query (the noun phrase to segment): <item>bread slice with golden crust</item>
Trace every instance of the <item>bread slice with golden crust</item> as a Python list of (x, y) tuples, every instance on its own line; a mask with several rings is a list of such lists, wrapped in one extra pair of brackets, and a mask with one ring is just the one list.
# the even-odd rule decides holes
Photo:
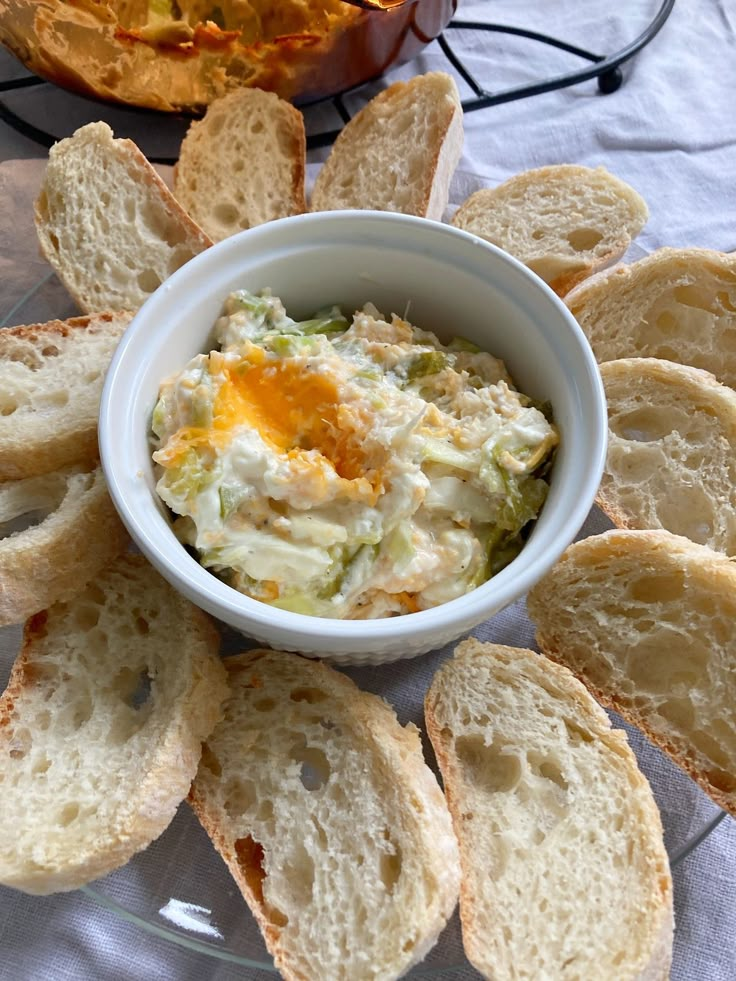
[(636, 529), (664, 529), (731, 555), (736, 554), (736, 393), (703, 370), (658, 359), (638, 358), (606, 362), (600, 366), (608, 404), (608, 451), (597, 502), (618, 527)]
[(439, 762), (460, 848), (463, 874), (460, 901), (463, 941), (468, 959), (486, 977), (498, 981), (545, 978), (608, 981), (668, 979), (673, 939), (672, 886), (659, 812), (623, 731), (613, 729), (606, 714), (570, 672), (533, 652), (469, 640), (461, 644), (435, 675), (424, 703), (427, 729)]
[(181, 145), (179, 159), (174, 171), (174, 194), (183, 207), (215, 242), (246, 229), (276, 219), (306, 212), (305, 188), (306, 142), (303, 116), (299, 110), (273, 93), (253, 88), (239, 89), (212, 102), (203, 119), (192, 123)]
[(177, 594), (141, 556), (128, 555), (119, 559), (70, 600), (36, 615), (26, 624), (22, 648), (0, 703), (0, 775), (3, 791), (3, 835), (0, 844), (0, 882), (36, 895), (73, 889), (124, 864), (165, 830), (188, 791), (199, 760), (202, 743), (218, 720), (228, 687), (218, 653), (219, 635), (205, 615)]
[(0, 329), (0, 480), (13, 480), (55, 470), (68, 465), (93, 461), (98, 458), (97, 425), (100, 397), (105, 374), (115, 349), (132, 316), (124, 311)]
[(52, 146), (42, 186), (35, 204), (35, 222), (41, 250), (79, 307), (88, 313), (110, 310), (136, 310), (176, 270), (213, 243), (209, 237), (186, 213), (133, 141), (115, 138), (108, 124), (96, 121), (78, 129), (73, 135)]
[(575, 543), (528, 595), (529, 615), (535, 624), (539, 646), (546, 655), (571, 669), (597, 698), (647, 734), (721, 806), (736, 816), (736, 565), (724, 555), (666, 531), (613, 530)]
[(565, 302), (586, 334), (599, 363), (630, 357), (654, 357), (704, 369), (732, 388), (736, 388), (736, 253), (727, 254), (705, 249), (662, 248), (631, 264), (620, 264), (581, 283), (565, 297)]
[[(0, 526), (12, 532), (0, 540), (0, 626), (18, 623), (55, 602), (68, 599), (127, 548), (129, 538), (109, 495), (101, 467), (78, 465), (49, 473), (0, 484)], [(13, 526), (23, 526), (13, 532)]]
[(507, 251), (533, 270), (562, 297), (577, 283), (621, 258), (648, 219), (648, 208), (641, 196), (627, 183), (611, 174), (603, 167), (591, 168), (575, 165), (553, 165), (526, 171), (512, 177), (497, 187), (482, 189), (472, 194), (460, 207), (453, 217), (452, 224), (476, 235)]
[(311, 198), (311, 210), (373, 209), (415, 215), (441, 221), (448, 202), (451, 179), (461, 157), (463, 145), (463, 112), (456, 84), (451, 76), (442, 72), (430, 72), (407, 81), (395, 82), (376, 96), (345, 125), (317, 176)]
[(400, 725), (392, 709), (379, 697), (360, 691), (350, 679), (324, 664), (287, 653), (258, 650), (225, 659), (232, 691), (224, 717), (207, 742), (190, 798), (195, 812), (221, 854), (257, 920), (276, 965), (286, 979), (327, 979), (355, 981), (397, 978), (428, 953), (456, 905), (459, 881), (457, 845), (446, 804), (435, 778), (423, 760), (418, 730)]

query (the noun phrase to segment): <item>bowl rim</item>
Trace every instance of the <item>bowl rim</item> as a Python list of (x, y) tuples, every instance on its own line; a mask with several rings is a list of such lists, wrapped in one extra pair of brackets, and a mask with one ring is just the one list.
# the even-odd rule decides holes
[[(115, 351), (104, 382), (99, 414), (99, 444), (102, 467), (113, 503), (135, 542), (159, 571), (179, 592), (218, 618), (253, 636), (276, 631), (292, 638), (298, 650), (300, 640), (305, 650), (370, 652), (377, 643), (448, 633), (456, 626), (456, 637), (521, 598), (550, 568), (575, 537), (592, 507), (604, 467), (608, 429), (605, 394), (597, 363), (585, 335), (567, 307), (546, 283), (517, 259), (483, 239), (448, 224), (419, 217), (388, 212), (347, 210), (303, 214), (271, 221), (225, 239), (191, 259), (160, 286), (134, 315)], [(585, 367), (585, 382), (591, 395), (587, 425), (596, 435), (593, 458), (588, 459), (580, 491), (555, 530), (556, 546), (530, 560), (529, 542), (512, 562), (491, 579), (465, 594), (433, 608), (395, 617), (363, 620), (317, 617), (276, 608), (236, 592), (199, 564), (172, 535), (167, 540), (151, 531), (131, 504), (125, 489), (125, 478), (116, 462), (116, 447), (120, 445), (121, 435), (113, 436), (122, 394), (134, 399), (134, 392), (126, 388), (123, 377), (143, 334), (151, 330), (150, 322), (182, 283), (198, 277), (205, 282), (207, 269), (234, 260), (245, 247), (250, 252), (261, 240), (278, 239), (282, 231), (305, 226), (344, 225), (356, 221), (386, 229), (413, 229), (471, 246), (520, 274), (532, 289), (543, 293), (573, 337)], [(147, 509), (160, 515), (159, 505), (151, 498)], [(132, 439), (134, 434), (125, 428), (121, 441)], [(203, 341), (213, 324), (204, 324), (202, 330)]]

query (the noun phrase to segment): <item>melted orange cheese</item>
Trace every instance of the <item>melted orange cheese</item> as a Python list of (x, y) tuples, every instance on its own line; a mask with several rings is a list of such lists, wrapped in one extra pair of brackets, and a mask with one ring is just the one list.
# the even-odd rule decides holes
[(337, 474), (349, 480), (362, 476), (362, 458), (352, 434), (339, 429), (339, 398), (336, 386), (327, 375), (308, 369), (296, 362), (286, 360), (250, 365), (244, 370), (230, 371), (218, 394), (214, 409), (215, 426), (219, 429), (230, 429), (243, 422), (257, 429), (264, 441), (277, 451), (292, 453), (299, 450), (317, 450), (331, 462)]
[(232, 368), (220, 363), (211, 366), (224, 372), (225, 379), (218, 391), (213, 408), (213, 420), (211, 428), (183, 426), (156, 457), (164, 467), (176, 465), (184, 453), (193, 447), (205, 445), (215, 450), (225, 448), (237, 426), (247, 425), (258, 431), (261, 437), (275, 452), (286, 455), (302, 472), (302, 479), (309, 482), (317, 496), (327, 488), (326, 474), (306, 453), (316, 450), (339, 476), (354, 486), (345, 486), (344, 491), (376, 499), (383, 489), (380, 471), (367, 467), (362, 448), (362, 425), (369, 425), (360, 412), (349, 411), (347, 406), (341, 405), (336, 384), (328, 375), (306, 368), (302, 363), (286, 360), (268, 360), (260, 347), (252, 346), (243, 362)]
[(291, 360), (242, 365), (245, 370), (229, 371), (227, 380), (220, 390), (215, 403), (214, 414), (218, 427), (230, 428), (239, 423), (246, 423), (258, 429), (265, 441), (282, 451), (292, 448), (302, 439), (312, 437), (312, 442), (318, 442), (323, 432), (334, 420), (338, 398), (335, 384), (322, 374), (306, 370)]

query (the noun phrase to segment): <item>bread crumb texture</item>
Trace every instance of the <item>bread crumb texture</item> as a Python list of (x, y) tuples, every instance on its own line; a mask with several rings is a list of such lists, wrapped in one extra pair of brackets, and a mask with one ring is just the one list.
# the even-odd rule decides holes
[(441, 221), (448, 202), (450, 181), (460, 159), (463, 143), (462, 109), (456, 83), (444, 72), (431, 72), (413, 78), (407, 82), (399, 81), (382, 91), (346, 124), (337, 138), (327, 159), (317, 175), (311, 199), (311, 210), (373, 209), (416, 215)]
[(101, 468), (78, 465), (41, 475), (0, 483), (0, 526), (3, 536), (0, 540), (0, 625), (21, 623), (29, 616), (58, 601), (69, 599), (127, 547), (129, 538), (109, 495)]
[(119, 312), (9, 328), (0, 331), (0, 479), (8, 480), (40, 474), (68, 465), (94, 460), (98, 458), (97, 425), (100, 398), (105, 375), (115, 349), (132, 315)]
[(665, 531), (611, 531), (574, 544), (528, 596), (528, 611), (536, 626), (538, 644), (547, 655), (569, 667), (603, 703), (614, 708), (643, 731), (689, 773), (717, 803), (736, 815), (736, 634), (736, 569), (731, 560), (711, 549)]
[(51, 148), (43, 184), (35, 206), (36, 227), (42, 251), (72, 296), (85, 312), (126, 309), (135, 311), (163, 281), (213, 242), (181, 207), (135, 144), (131, 140), (115, 139), (109, 126), (101, 121), (84, 126)]
[(509, 252), (535, 272), (559, 294), (564, 295), (578, 282), (621, 257), (648, 220), (648, 208), (643, 199), (631, 186), (611, 174), (603, 167), (591, 168), (575, 165), (556, 165), (526, 171), (493, 188), (481, 189), (470, 196), (453, 216), (452, 224), (476, 235)]
[(612, 729), (608, 717), (571, 673), (535, 653), (470, 640), (461, 644), (433, 679), (425, 704), (428, 731), (439, 761), (461, 851), (463, 878), (460, 903), (464, 945), (469, 959), (486, 978), (537, 980), (543, 978), (609, 981), (668, 977), (672, 940), (672, 888), (659, 813), (623, 732)]
[(704, 369), (732, 388), (736, 388), (736, 253), (725, 254), (705, 249), (684, 249), (662, 248), (633, 263), (619, 265), (581, 284), (566, 297), (565, 301), (587, 336), (599, 362), (635, 357), (659, 358)]
[(125, 555), (70, 600), (34, 616), (25, 626), (23, 645), (0, 703), (0, 783), (2, 787), (4, 832), (0, 846), (0, 882), (35, 894), (73, 889), (116, 868), (162, 833), (187, 793), (200, 756), (201, 743), (218, 720), (227, 689), (224, 672), (218, 655), (219, 637), (205, 616), (176, 594), (140, 556)]
[(607, 398), (609, 435), (606, 463), (597, 501), (619, 528), (664, 529), (733, 556), (736, 551), (736, 393), (705, 371), (657, 359), (641, 358), (607, 362), (600, 366)]
[(417, 729), (400, 726), (392, 709), (380, 698), (360, 691), (347, 677), (321, 663), (281, 652), (255, 651), (225, 659), (233, 693), (225, 708), (225, 717), (208, 741), (191, 795), (194, 809), (224, 858), (257, 919), (275, 963), (285, 978), (375, 979), (397, 977), (428, 953), (456, 904), (459, 879), (457, 847), (445, 801), (434, 776), (424, 762)]
[(276, 219), (306, 211), (305, 189), (306, 145), (303, 116), (300, 111), (274, 94), (257, 89), (239, 89), (213, 102), (201, 121), (192, 123), (182, 143), (174, 179), (174, 193), (184, 208), (215, 242), (243, 230)]

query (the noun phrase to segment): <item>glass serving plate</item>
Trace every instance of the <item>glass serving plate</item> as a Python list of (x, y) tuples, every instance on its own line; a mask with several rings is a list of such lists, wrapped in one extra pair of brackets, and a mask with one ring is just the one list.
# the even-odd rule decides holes
[[(151, 934), (217, 959), (276, 974), (257, 926), (228, 871), (189, 807), (184, 803), (160, 838), (118, 870), (81, 890), (91, 899)], [(613, 724), (626, 730), (642, 771), (648, 778), (661, 813), (667, 850), (673, 871), (712, 831), (726, 815), (692, 780), (640, 734), (612, 713)], [(412, 721), (422, 729), (423, 698), (432, 676), (451, 651), (450, 647), (404, 662), (345, 670), (361, 688), (382, 695), (395, 708), (402, 724)], [(0, 319), (0, 327), (73, 316), (78, 312), (55, 276), (49, 272)], [(462, 952), (459, 920), (456, 912), (426, 960), (410, 972), (409, 978), (437, 976), (449, 977), (470, 967)], [(481, 639), (519, 647), (533, 647), (534, 631), (521, 602), (472, 632)], [(223, 627), (222, 655), (226, 656), (253, 645), (240, 635)], [(4, 628), (0, 650), (16, 651), (20, 640), (19, 628)], [(0, 664), (0, 688), (4, 687), (14, 657), (9, 653)], [(601, 516), (594, 514), (595, 527), (583, 527), (581, 537), (600, 529)], [(435, 765), (431, 748), (425, 739), (425, 757)]]

